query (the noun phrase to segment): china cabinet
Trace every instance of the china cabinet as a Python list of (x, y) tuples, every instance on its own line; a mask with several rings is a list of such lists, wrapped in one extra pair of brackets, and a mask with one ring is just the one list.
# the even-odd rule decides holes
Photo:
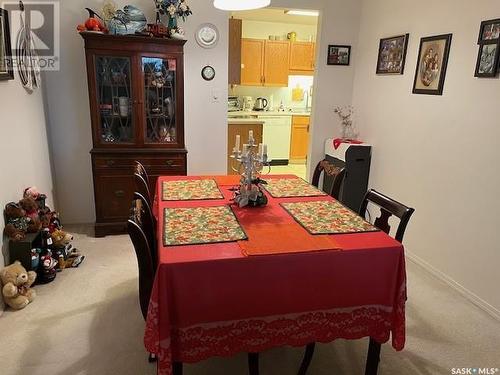
[(125, 232), (131, 199), (134, 190), (133, 173), (134, 161), (140, 161), (150, 174), (152, 192), (158, 175), (186, 175), (186, 152), (184, 138), (183, 63), (183, 46), (185, 41), (135, 36), (117, 36), (92, 33), (81, 33), (85, 43), (93, 148), (90, 152), (92, 160), (96, 217), (95, 233), (98, 237), (106, 235)]

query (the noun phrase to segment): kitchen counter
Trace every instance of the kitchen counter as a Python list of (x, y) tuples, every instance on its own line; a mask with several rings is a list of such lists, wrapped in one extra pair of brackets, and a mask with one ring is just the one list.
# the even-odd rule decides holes
[(259, 116), (310, 116), (311, 112), (299, 111), (286, 111), (282, 112), (274, 111), (236, 111), (232, 112), (228, 112), (228, 118), (232, 118), (246, 116), (254, 116), (252, 117)]
[(256, 118), (229, 118), (228, 121), (228, 125), (235, 125), (250, 124), (254, 124), (261, 125), (265, 123), (265, 121), (264, 120), (260, 120)]

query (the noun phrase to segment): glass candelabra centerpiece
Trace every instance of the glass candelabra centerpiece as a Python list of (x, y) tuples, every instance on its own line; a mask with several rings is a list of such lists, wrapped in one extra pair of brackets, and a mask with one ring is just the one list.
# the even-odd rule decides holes
[(267, 166), (267, 175), (270, 171), (270, 165), (267, 154), (267, 145), (261, 143), (256, 145), (252, 130), (250, 130), (248, 144), (244, 144), (240, 151), (241, 136), (236, 134), (235, 145), (231, 157), (234, 161), (232, 169), (241, 176), (239, 185), (234, 194), (234, 201), (239, 207), (250, 206), (254, 207), (267, 205), (267, 198), (262, 189), (261, 185), (267, 183), (259, 177)]

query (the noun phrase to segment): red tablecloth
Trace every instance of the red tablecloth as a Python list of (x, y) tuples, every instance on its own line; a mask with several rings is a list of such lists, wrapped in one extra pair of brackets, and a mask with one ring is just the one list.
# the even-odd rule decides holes
[[(229, 189), (237, 181), (225, 176), (216, 178), (225, 200), (162, 202), (161, 182), (178, 179), (197, 179), (202, 177), (159, 177), (154, 211), (158, 218), (159, 262), (149, 308), (144, 340), (147, 350), (158, 355), (158, 374), (171, 374), (173, 361), (193, 363), (215, 356), (228, 356), (241, 352), (260, 352), (273, 347), (287, 345), (302, 346), (312, 342), (328, 342), (338, 338), (353, 339), (372, 337), (381, 343), (387, 342), (392, 334), (392, 345), (397, 350), (403, 349), (405, 341), (405, 316), (406, 282), (404, 251), (402, 245), (382, 232), (335, 235), (335, 242), (341, 249), (302, 253), (245, 257), (237, 242), (197, 245), (163, 247), (163, 208), (168, 207), (192, 207), (228, 204), (232, 195)], [(271, 225), (292, 223), (293, 219), (278, 203), (314, 200), (330, 200), (330, 197), (286, 198), (275, 199), (270, 196), (268, 205), (263, 208), (235, 208), (235, 213), (243, 227), (248, 223), (259, 221)], [(275, 236), (286, 236), (285, 232)]]

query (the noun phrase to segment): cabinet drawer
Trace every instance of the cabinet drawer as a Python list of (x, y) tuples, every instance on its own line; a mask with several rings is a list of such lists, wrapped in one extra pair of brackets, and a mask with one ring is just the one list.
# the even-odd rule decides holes
[(128, 217), (135, 187), (133, 177), (130, 175), (101, 175), (94, 177), (94, 181), (96, 201), (96, 210), (97, 222), (121, 221), (125, 223)]
[(184, 170), (186, 165), (185, 159), (185, 155), (181, 154), (173, 154), (171, 155), (166, 155), (158, 157), (146, 156), (145, 157), (139, 156), (134, 157), (117, 155), (101, 156), (94, 156), (94, 165), (96, 169), (125, 169), (129, 170), (135, 166), (135, 161), (139, 161), (144, 165), (146, 169), (155, 168), (172, 168), (178, 170)]

